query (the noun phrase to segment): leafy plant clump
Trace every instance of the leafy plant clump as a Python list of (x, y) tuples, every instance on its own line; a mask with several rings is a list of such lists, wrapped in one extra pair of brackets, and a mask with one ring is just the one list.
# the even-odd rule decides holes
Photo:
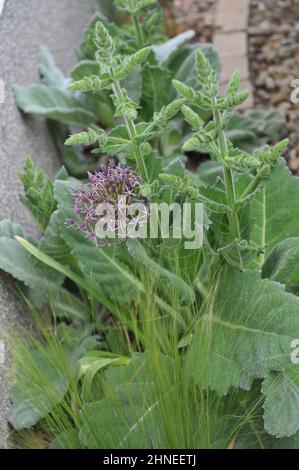
[[(57, 66), (49, 50), (44, 47), (38, 51), (38, 67), (42, 83), (28, 87), (18, 86), (14, 88), (16, 103), (23, 112), (37, 114), (49, 119), (49, 128), (64, 165), (71, 176), (85, 178), (86, 172), (96, 170), (99, 166), (99, 160), (105, 159), (105, 152), (95, 156), (91, 151), (94, 147), (88, 141), (67, 147), (64, 144), (65, 138), (76, 129), (84, 130), (95, 125), (104, 128), (114, 127), (120, 121), (114, 114), (114, 106), (109, 92), (103, 87), (92, 87), (92, 80), (100, 73), (100, 67), (95, 59), (96, 47), (93, 38), (96, 21), (101, 20), (113, 38), (116, 50), (122, 55), (129, 55), (146, 46), (151, 46), (151, 53), (139, 66), (129, 71), (123, 82), (127, 94), (139, 107), (138, 121), (147, 121), (175, 98), (175, 90), (172, 86), (172, 80), (178, 80), (198, 90), (200, 85), (196, 79), (195, 62), (194, 57), (196, 49), (200, 48), (205, 53), (216, 72), (221, 69), (216, 51), (211, 44), (187, 44), (188, 40), (192, 39), (195, 33), (191, 30), (186, 31), (171, 39), (164, 36), (162, 24), (163, 17), (161, 7), (155, 2), (115, 2), (115, 6), (120, 10), (121, 15), (131, 18), (131, 22), (123, 22), (124, 18), (116, 15), (112, 2), (100, 1), (102, 13), (95, 14), (85, 35), (85, 40), (77, 51), (77, 62), (68, 79)], [(282, 116), (276, 110), (250, 110), (242, 116), (238, 113), (233, 113), (228, 122), (226, 131), (229, 139), (245, 150), (251, 151), (271, 141), (277, 141), (284, 123)], [(156, 147), (166, 160), (185, 159), (181, 149), (181, 142), (190, 131), (181, 116), (176, 115), (169, 123), (168, 129), (156, 137)], [(81, 80), (84, 76), (90, 79), (85, 89), (71, 93), (68, 88), (69, 82)], [(211, 116), (209, 110), (200, 108), (200, 116), (206, 120)], [(112, 23), (113, 11), (115, 21), (122, 19), (122, 24)], [(104, 19), (103, 13), (108, 14), (110, 19)]]
[[(120, 0), (117, 5), (133, 16), (133, 26), (120, 29), (100, 19), (93, 23), (81, 52), (88, 53), (88, 62), (80, 65), (60, 94), (80, 101), (84, 116), (105, 97), (116, 121), (114, 127), (100, 128), (98, 116), (67, 138), (66, 147), (92, 145), (93, 152), (117, 161), (89, 175), (89, 183), (80, 182), (63, 168), (52, 183), (28, 158), (20, 176), (24, 186), (22, 200), (39, 224), (43, 235), (39, 241), (27, 235), (19, 225), (6, 220), (0, 224), (0, 267), (21, 282), (23, 294), (39, 326), (41, 339), (15, 342), (10, 418), (22, 446), (28, 440), (28, 432), (33, 426), (45, 436), (44, 446), (58, 448), (298, 448), (299, 378), (294, 350), (299, 334), (299, 273), (296, 262), (299, 253), (298, 180), (290, 174), (281, 156), (288, 145), (287, 140), (254, 150), (239, 148), (229, 137), (233, 109), (247, 98), (248, 92), (240, 92), (240, 72), (235, 71), (224, 95), (220, 96), (216, 70), (200, 47), (175, 52), (171, 45), (148, 46), (152, 38), (145, 26), (159, 11), (146, 10), (156, 2)], [(204, 205), (204, 242), (201, 248), (186, 249), (184, 238), (163, 238), (161, 230), (156, 238), (128, 238), (97, 246), (90, 238), (90, 228), (100, 214), (88, 211), (97, 202), (128, 192), (131, 197), (153, 203)], [(170, 58), (180, 56), (181, 74), (171, 74), (167, 87), (168, 102), (159, 101), (163, 90), (152, 77), (161, 78), (165, 59), (171, 72), (175, 70)], [(202, 165), (192, 175), (184, 167), (183, 153), (200, 150), (210, 155), (211, 161)], [(128, 77), (136, 72), (143, 80), (143, 93), (137, 100), (130, 91)], [(49, 70), (57, 77), (57, 70), (45, 67), (48, 84), (40, 86), (47, 95), (51, 89)], [(145, 93), (147, 80), (151, 82), (154, 95)], [(179, 130), (173, 151), (173, 129)], [(62, 121), (67, 119), (59, 113), (51, 116)], [(192, 61), (192, 74), (187, 68), (186, 60)], [(179, 78), (188, 75), (192, 83)]]

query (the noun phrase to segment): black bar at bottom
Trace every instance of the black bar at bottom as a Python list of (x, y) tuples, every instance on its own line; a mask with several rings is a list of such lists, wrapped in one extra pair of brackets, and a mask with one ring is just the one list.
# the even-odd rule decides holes
[(81, 466), (83, 470), (88, 466), (93, 469), (110, 467), (119, 468), (139, 468), (144, 465), (150, 468), (154, 466), (165, 467), (171, 466), (175, 467), (179, 466), (203, 470), (207, 468), (215, 467), (220, 469), (225, 467), (242, 469), (250, 466), (251, 470), (256, 470), (256, 467), (265, 466), (273, 468), (281, 468), (293, 465), (294, 459), (298, 462), (299, 453), (295, 450), (56, 450), (2, 450), (0, 456), (1, 468), (5, 468), (4, 464), (11, 465), (15, 463), (23, 466), (27, 464), (33, 469), (35, 467), (40, 469), (41, 465), (62, 464)]

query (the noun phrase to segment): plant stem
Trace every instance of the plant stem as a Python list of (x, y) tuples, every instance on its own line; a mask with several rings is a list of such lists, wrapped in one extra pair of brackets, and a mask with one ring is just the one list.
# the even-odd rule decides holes
[(243, 199), (250, 195), (254, 192), (261, 182), (262, 180), (262, 176), (259, 171), (248, 185), (248, 186), (242, 194), (240, 199)]
[[(136, 159), (136, 163), (140, 173), (145, 180), (149, 183), (149, 179), (145, 163), (140, 145), (136, 145), (135, 141), (137, 136), (135, 125), (133, 120), (129, 119), (124, 116), (124, 118), (128, 131), (130, 138), (132, 142), (136, 147), (135, 157)], [(122, 90), (118, 80), (115, 79), (114, 83), (113, 90), (116, 96), (121, 100), (124, 98)]]
[(235, 238), (240, 239), (240, 233), (238, 215), (236, 208), (236, 200), (234, 183), (232, 173), (229, 168), (224, 167), (224, 175), (228, 206), (232, 209), (232, 213), (229, 217), (231, 231)]
[(143, 32), (139, 19), (138, 15), (133, 15), (133, 21), (136, 32), (137, 43), (140, 50), (144, 45), (144, 36)]
[[(132, 13), (132, 17), (134, 26), (135, 27), (137, 43), (139, 48), (141, 49), (144, 45), (144, 36), (142, 28), (140, 23), (138, 14), (136, 13), (134, 14)], [(132, 11), (134, 11), (134, 1), (130, 0), (129, 0), (128, 4), (131, 10)]]
[[(230, 229), (232, 233), (235, 238), (240, 239), (240, 231), (239, 226), (238, 213), (236, 207), (236, 198), (235, 187), (232, 173), (231, 169), (224, 166), (223, 170), (224, 174), (225, 185), (227, 198), (227, 205), (231, 208), (232, 212), (229, 216)], [(214, 106), (213, 113), (214, 117), (218, 130), (218, 136), (219, 148), (222, 159), (224, 163), (228, 156), (228, 151), (226, 139), (221, 118), (219, 110)]]

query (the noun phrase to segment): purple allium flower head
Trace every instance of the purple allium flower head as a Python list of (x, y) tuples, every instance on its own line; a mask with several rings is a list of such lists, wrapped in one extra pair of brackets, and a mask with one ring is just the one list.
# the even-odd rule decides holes
[[(97, 209), (100, 204), (109, 204), (117, 208), (120, 197), (126, 197), (126, 205), (142, 201), (138, 195), (138, 190), (142, 182), (142, 178), (135, 173), (129, 166), (121, 164), (115, 164), (114, 160), (109, 160), (108, 164), (101, 166), (100, 170), (95, 173), (88, 173), (89, 182), (73, 188), (71, 192), (73, 197), (73, 212), (78, 216), (76, 221), (70, 220), (67, 222), (70, 227), (74, 227), (84, 232), (91, 241), (97, 242), (95, 231), (96, 223), (106, 214), (100, 213)], [(115, 210), (116, 215), (118, 210)]]

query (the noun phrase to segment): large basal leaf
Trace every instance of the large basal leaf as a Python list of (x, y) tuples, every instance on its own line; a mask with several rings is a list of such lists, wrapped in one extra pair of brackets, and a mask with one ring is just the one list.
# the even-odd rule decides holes
[(269, 278), (275, 281), (278, 281), (284, 284), (288, 290), (298, 294), (299, 290), (299, 237), (295, 237), (293, 238), (287, 238), (275, 246), (270, 253), (262, 268), (262, 276), (265, 278)]
[(48, 48), (44, 47), (40, 47), (38, 54), (38, 68), (42, 78), (43, 83), (46, 85), (52, 86), (60, 88), (64, 88), (67, 85), (68, 81), (62, 72), (57, 66), (53, 57)]
[(97, 121), (97, 116), (94, 112), (89, 110), (84, 100), (79, 99), (80, 95), (51, 86), (41, 85), (33, 85), (29, 87), (18, 86), (14, 88), (16, 103), (23, 112), (28, 113), (38, 114), (48, 118), (76, 126), (86, 126)]
[(240, 148), (248, 152), (252, 152), (258, 148), (270, 142), (275, 142), (279, 140), (283, 128), (285, 124), (285, 120), (281, 113), (274, 109), (254, 109), (248, 111), (243, 115), (237, 113), (233, 113), (226, 126), (226, 134), (227, 138)]
[[(24, 238), (28, 239), (28, 236), (20, 224), (15, 223), (8, 219), (5, 219), (0, 222), (0, 237), (5, 237), (13, 239), (16, 236), (20, 236)], [(32, 244), (36, 242), (32, 239), (31, 238)]]
[(220, 273), (217, 281), (218, 287), (214, 294), (215, 298), (207, 313), (199, 323), (195, 341), (191, 349), (191, 367), (196, 367), (196, 375), (200, 384), (208, 386), (221, 394), (226, 394), (231, 387), (240, 387), (244, 389), (249, 389), (254, 379), (267, 377), (270, 371), (280, 371), (291, 363), (292, 340), (299, 337), (299, 299), (291, 294), (286, 293), (282, 285), (268, 280), (261, 280), (259, 272), (247, 270), (241, 273), (233, 268), (226, 267)]
[(172, 54), (181, 46), (189, 40), (193, 38), (195, 34), (194, 30), (189, 30), (181, 33), (165, 42), (161, 44), (155, 45), (152, 48), (157, 60), (159, 64), (161, 64), (169, 59)]
[[(252, 202), (251, 211), (252, 230), (251, 239), (256, 245), (265, 247), (265, 254), (268, 255), (274, 246), (286, 238), (299, 236), (299, 178), (293, 177), (287, 168), (285, 163), (282, 159), (276, 168), (272, 173), (268, 181), (265, 186), (265, 189), (258, 193), (256, 197)], [(263, 264), (264, 258), (262, 255), (259, 260), (259, 265)]]
[(299, 428), (299, 365), (292, 364), (286, 367), (284, 371), (277, 373), (271, 373), (265, 380), (262, 387), (262, 392), (266, 398), (264, 404), (264, 419), (265, 429), (272, 435), (279, 437), (289, 437), (298, 432)]
[(247, 119), (246, 126), (256, 132), (258, 136), (268, 136), (272, 143), (280, 139), (281, 132), (283, 128), (286, 123), (285, 118), (281, 112), (274, 108), (265, 109), (255, 108), (247, 111), (244, 115), (245, 119)]
[(0, 269), (8, 273), (18, 280), (22, 282), (27, 286), (34, 289), (38, 289), (45, 294), (46, 292), (50, 297), (56, 293), (64, 278), (54, 271), (47, 268), (39, 262), (32, 256), (15, 240), (2, 235), (0, 238)]
[[(29, 241), (34, 245), (38, 245), (37, 241), (24, 232), (23, 228), (18, 224), (14, 223), (6, 219), (0, 223), (0, 253), (0, 268), (12, 275), (18, 280), (24, 283), (24, 289), (26, 297), (33, 306), (37, 305), (41, 306), (45, 305), (50, 298), (52, 299), (63, 281), (63, 277), (52, 271), (47, 269), (44, 265), (40, 264), (26, 252), (19, 249), (21, 248), (14, 238), (16, 236), (24, 238)], [(10, 248), (10, 252), (6, 251)]]
[(59, 368), (47, 353), (42, 353), (39, 351), (32, 351), (30, 355), (30, 366), (26, 369), (23, 363), (15, 365), (13, 377), (13, 383), (10, 394), (12, 404), (9, 411), (8, 418), (15, 429), (22, 429), (30, 427), (36, 424), (41, 418), (45, 416), (62, 400), (68, 389), (69, 384), (67, 379)]

